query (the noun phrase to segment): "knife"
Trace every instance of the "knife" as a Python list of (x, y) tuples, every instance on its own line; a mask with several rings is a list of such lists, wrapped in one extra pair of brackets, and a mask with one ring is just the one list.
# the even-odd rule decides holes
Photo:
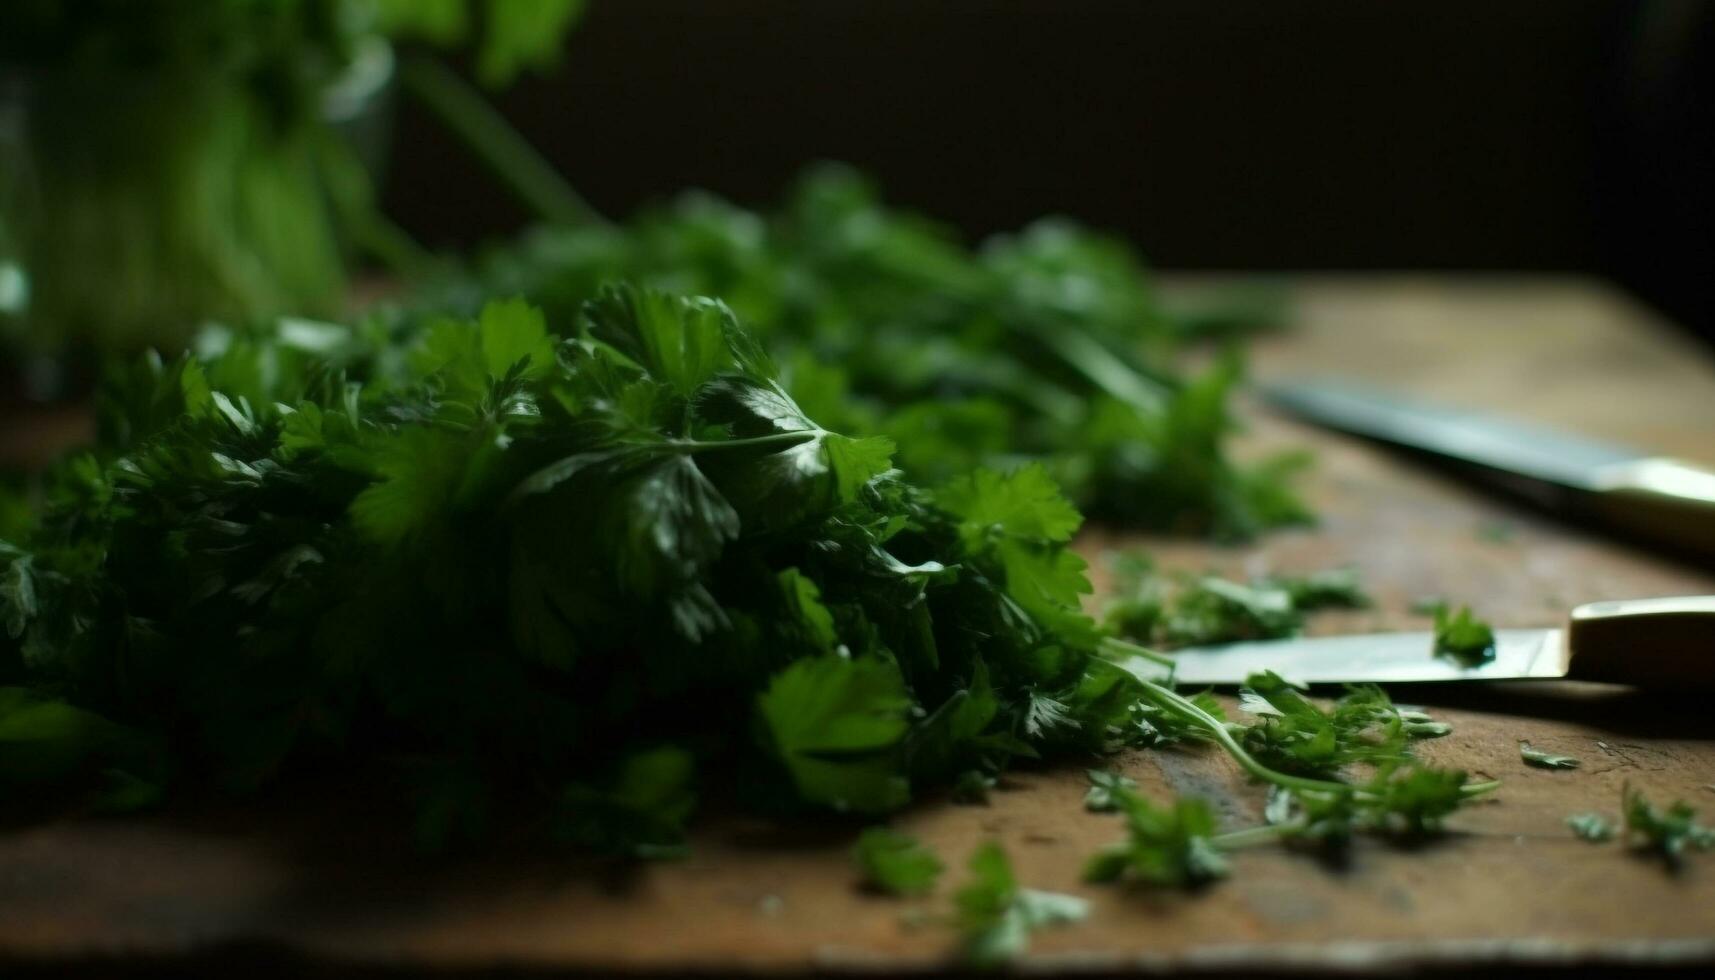
[(1263, 393), (1270, 402), (1305, 421), (1467, 464), (1487, 480), (1547, 508), (1637, 534), (1679, 550), (1715, 557), (1715, 470), (1688, 462), (1654, 455), (1545, 428), (1465, 410), (1410, 401), (1352, 384), (1309, 382), (1264, 386)]
[(1270, 640), (1188, 648), (1173, 652), (1174, 678), (1182, 686), (1241, 685), (1249, 674), (1272, 670), (1291, 681), (1309, 684), (1430, 682), (1464, 680), (1562, 679), (1601, 681), (1647, 687), (1715, 687), (1715, 595), (1593, 602), (1574, 608), (1564, 628), (1495, 630), (1495, 657), (1472, 667), (1433, 653), (1433, 634), (1425, 631)]

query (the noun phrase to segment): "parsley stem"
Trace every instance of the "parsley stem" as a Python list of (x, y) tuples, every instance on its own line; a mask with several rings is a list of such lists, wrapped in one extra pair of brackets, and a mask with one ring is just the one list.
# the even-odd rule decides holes
[(1115, 637), (1105, 637), (1100, 642), (1101, 647), (1106, 651), (1115, 652), (1138, 657), (1163, 666), (1171, 668), (1175, 666), (1175, 662), (1173, 658), (1150, 649)]
[(409, 59), (402, 67), (401, 82), (465, 143), (514, 194), (544, 220), (563, 225), (602, 225), (608, 223), (523, 136), (468, 84), (445, 65), (433, 58), (419, 57)]
[[(1249, 774), (1270, 783), (1287, 788), (1316, 792), (1348, 794), (1363, 798), (1374, 798), (1375, 794), (1347, 783), (1296, 776), (1272, 769), (1254, 758), (1233, 738), (1226, 725), (1189, 700), (1171, 689), (1150, 681), (1138, 679), (1144, 691), (1158, 706), (1196, 722), (1207, 730)], [(1502, 785), (1500, 780), (1491, 780), (1481, 783), (1466, 784), (1460, 788), (1461, 796), (1474, 797), (1493, 791)]]
[(1260, 779), (1283, 787), (1316, 792), (1363, 793), (1357, 788), (1345, 783), (1296, 776), (1274, 770), (1255, 759), (1232, 736), (1223, 723), (1189, 700), (1168, 688), (1150, 681), (1139, 680), (1143, 690), (1161, 707), (1179, 714), (1205, 727), (1210, 733), (1247, 772)]

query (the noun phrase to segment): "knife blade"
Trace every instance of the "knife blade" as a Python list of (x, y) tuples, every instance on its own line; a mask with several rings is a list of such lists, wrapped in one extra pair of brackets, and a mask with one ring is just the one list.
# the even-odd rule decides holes
[(1495, 657), (1476, 666), (1465, 666), (1448, 658), (1435, 656), (1431, 632), (1382, 633), (1245, 642), (1183, 649), (1173, 653), (1175, 682), (1191, 686), (1241, 685), (1250, 674), (1271, 670), (1292, 681), (1313, 684), (1342, 683), (1395, 683), (1566, 678), (1652, 686), (1715, 687), (1715, 596), (1689, 596), (1597, 602), (1575, 607), (1565, 628), (1496, 630)]
[(1287, 412), (1318, 425), (1467, 464), (1489, 480), (1540, 505), (1654, 539), (1674, 549), (1715, 556), (1715, 470), (1494, 415), (1409, 400), (1353, 384), (1317, 381), (1275, 384), (1263, 387), (1264, 398)]

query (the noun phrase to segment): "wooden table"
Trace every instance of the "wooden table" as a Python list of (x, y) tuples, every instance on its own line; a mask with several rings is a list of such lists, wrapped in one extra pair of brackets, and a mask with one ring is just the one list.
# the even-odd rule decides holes
[[(1410, 850), (1363, 840), (1342, 869), (1272, 846), (1236, 854), (1231, 879), (1191, 895), (1081, 885), (1078, 869), (1090, 851), (1120, 835), (1116, 819), (1083, 812), (1084, 775), (1076, 766), (1015, 773), (985, 807), (928, 801), (894, 821), (957, 865), (929, 902), (899, 902), (856, 892), (847, 854), (854, 828), (837, 824), (794, 830), (718, 815), (701, 824), (690, 859), (623, 872), (507, 843), (481, 860), (432, 864), (377, 833), (364, 804), (343, 798), (277, 800), (265, 824), (234, 808), (197, 808), (135, 820), (79, 820), (13, 829), (0, 834), (0, 956), (49, 967), (93, 956), (222, 972), (265, 951), (345, 967), (600, 971), (880, 969), (933, 967), (948, 962), (949, 933), (902, 923), (902, 911), (943, 909), (968, 853), (983, 839), (1003, 841), (1027, 885), (1082, 894), (1094, 905), (1088, 922), (1039, 934), (1026, 967), (1250, 972), (1412, 966), (1715, 963), (1715, 853), (1670, 876), (1659, 864), (1573, 838), (1562, 822), (1573, 811), (1615, 812), (1623, 783), (1715, 810), (1715, 719), (1704, 700), (1673, 701), (1590, 684), (1423, 688), (1399, 696), (1430, 704), (1455, 732), (1423, 747), (1427, 758), (1505, 781), (1493, 800), (1461, 812), (1445, 840)], [(1254, 368), (1261, 377), (1337, 372), (1691, 457), (1715, 457), (1715, 376), (1710, 357), (1610, 287), (1579, 279), (1388, 277), (1300, 279), (1300, 329), (1258, 343)], [(1379, 601), (1375, 609), (1317, 619), (1317, 631), (1425, 626), (1408, 608), (1428, 594), (1470, 603), (1501, 625), (1553, 625), (1571, 604), (1599, 598), (1715, 592), (1715, 573), (1676, 564), (1521, 511), (1369, 446), (1254, 413), (1251, 448), (1307, 443), (1319, 457), (1308, 487), (1324, 523), (1233, 550), (1088, 532), (1085, 553), (1148, 543), (1168, 567), (1249, 573), (1356, 565)], [(1114, 763), (1151, 794), (1203, 794), (1232, 828), (1259, 822), (1262, 794), (1215, 750), (1129, 752)], [(1519, 739), (1584, 760), (1577, 772), (1529, 770), (1519, 760)]]

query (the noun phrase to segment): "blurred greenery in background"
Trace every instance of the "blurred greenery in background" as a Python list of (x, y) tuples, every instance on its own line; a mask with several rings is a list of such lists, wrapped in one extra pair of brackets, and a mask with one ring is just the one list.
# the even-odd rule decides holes
[(521, 70), (553, 61), (584, 0), (10, 0), (0, 7), (0, 258), (0, 312), (12, 343), (30, 350), (175, 348), (204, 320), (335, 311), (345, 299), (348, 262), (360, 250), (395, 265), (408, 261), (412, 247), (375, 211), (369, 167), (378, 167), (386, 133), (385, 99), (393, 74), (393, 40), (414, 38), (441, 45), (475, 43), (478, 75), (488, 84), (503, 85)]

